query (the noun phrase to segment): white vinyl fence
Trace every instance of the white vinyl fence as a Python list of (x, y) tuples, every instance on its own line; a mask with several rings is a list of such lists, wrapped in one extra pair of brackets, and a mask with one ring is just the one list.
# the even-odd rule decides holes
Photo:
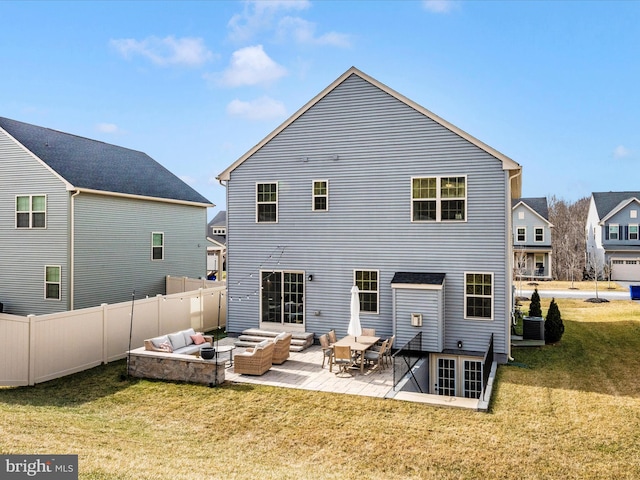
[(226, 285), (218, 283), (215, 287), (175, 293), (110, 305), (106, 304), (97, 307), (38, 316), (32, 315), (25, 317), (0, 313), (0, 386), (32, 385), (84, 370), (125, 357), (130, 345), (132, 349), (143, 346), (144, 339), (192, 327), (198, 331), (207, 331), (226, 326)]

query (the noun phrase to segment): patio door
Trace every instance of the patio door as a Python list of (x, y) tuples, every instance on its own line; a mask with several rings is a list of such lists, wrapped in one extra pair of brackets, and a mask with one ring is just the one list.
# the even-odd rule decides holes
[(456, 396), (456, 358), (448, 357), (438, 357), (436, 364), (434, 391), (435, 394), (446, 396)]
[(261, 302), (261, 328), (291, 330), (304, 330), (304, 272), (288, 271), (262, 271), (261, 276), (261, 285), (262, 289)]

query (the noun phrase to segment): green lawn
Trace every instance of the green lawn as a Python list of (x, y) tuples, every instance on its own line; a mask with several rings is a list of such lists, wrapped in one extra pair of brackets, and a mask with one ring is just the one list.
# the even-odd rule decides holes
[[(333, 479), (424, 479), (537, 479), (584, 478), (640, 479), (640, 304), (626, 301), (597, 304), (561, 299), (559, 304), (567, 331), (558, 345), (514, 351), (515, 363), (500, 367), (489, 414), (388, 400), (246, 385), (231, 385), (220, 388), (120, 378), (126, 367), (120, 362), (33, 387), (0, 388), (0, 453), (78, 453), (81, 479)], [(544, 312), (549, 302), (543, 299)]]

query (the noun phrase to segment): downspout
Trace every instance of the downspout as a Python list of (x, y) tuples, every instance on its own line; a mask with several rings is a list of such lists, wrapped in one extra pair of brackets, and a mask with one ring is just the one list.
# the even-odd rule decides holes
[(77, 191), (71, 195), (70, 229), (70, 267), (69, 272), (70, 284), (69, 288), (70, 294), (70, 310), (74, 310), (74, 305), (75, 291), (74, 287), (75, 281), (75, 200), (74, 202), (75, 197), (79, 195), (81, 191)]
[(512, 324), (515, 313), (515, 295), (513, 285), (513, 266), (514, 258), (512, 235), (512, 219), (513, 215), (512, 208), (512, 185), (515, 183), (516, 179), (522, 175), (522, 167), (513, 174), (509, 175), (507, 203), (507, 225), (508, 223), (507, 234), (508, 257), (507, 268), (507, 274), (510, 296), (508, 317), (509, 319), (509, 326), (507, 330), (507, 347), (508, 361), (513, 361), (511, 349), (512, 348), (511, 339)]

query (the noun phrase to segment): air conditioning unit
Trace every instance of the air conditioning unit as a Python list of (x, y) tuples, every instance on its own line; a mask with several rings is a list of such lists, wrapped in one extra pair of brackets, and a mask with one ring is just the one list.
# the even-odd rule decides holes
[(544, 340), (544, 319), (541, 317), (523, 317), (523, 339), (527, 340)]

